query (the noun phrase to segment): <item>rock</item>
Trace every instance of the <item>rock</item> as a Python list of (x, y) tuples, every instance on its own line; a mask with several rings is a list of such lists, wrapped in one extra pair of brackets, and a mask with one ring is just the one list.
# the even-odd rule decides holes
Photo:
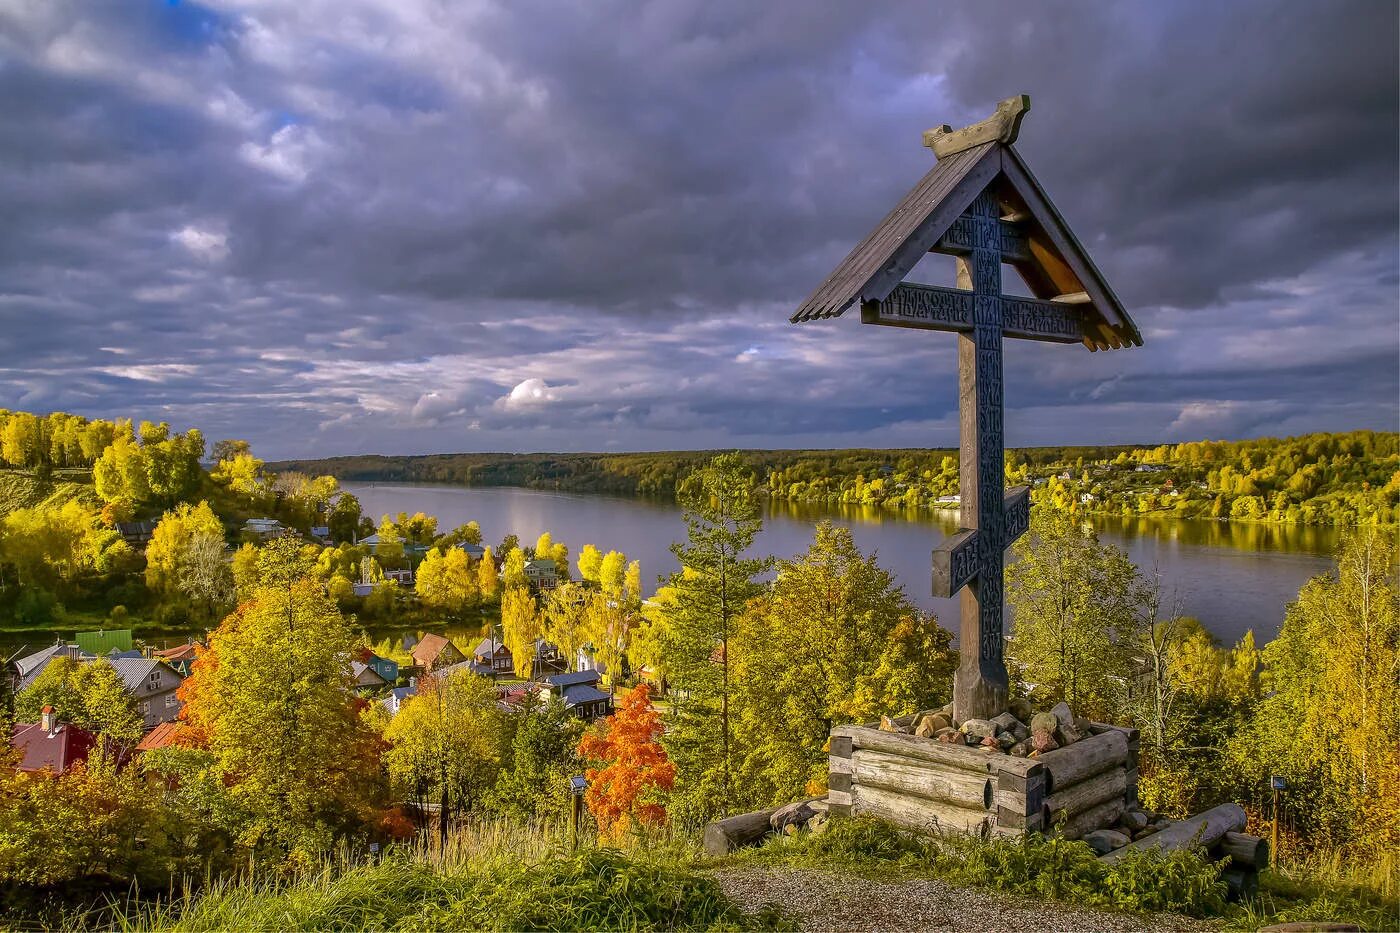
[(795, 823), (791, 823), (784, 826), (781, 831), (784, 834), (790, 836), (795, 835), (800, 829), (802, 825)]
[(770, 816), (769, 823), (774, 830), (785, 831), (790, 826), (795, 827), (805, 823), (817, 814), (817, 810), (812, 806), (810, 801), (803, 800), (790, 803), (779, 808)]
[(994, 737), (998, 729), (992, 721), (984, 719), (969, 719), (961, 725), (960, 730), (966, 734), (975, 738), (980, 739), (987, 737)]
[(1062, 701), (1051, 708), (1050, 712), (1055, 716), (1060, 724), (1065, 725), (1074, 725), (1075, 716), (1067, 703)]
[(1145, 838), (1159, 831), (1153, 826), (1149, 826), (1132, 834), (1135, 841)]
[(810, 832), (817, 834), (824, 832), (829, 822), (828, 814), (822, 813), (818, 813), (807, 823), (807, 827)]
[(1060, 725), (1059, 719), (1051, 713), (1043, 712), (1035, 715), (1031, 720), (1029, 726), (1031, 733), (1042, 732), (1053, 733)]
[(958, 730), (950, 727), (937, 733), (936, 737), (938, 741), (948, 744), (962, 745), (966, 744), (966, 736)]
[(1029, 750), (1029, 746), (1027, 742), (1023, 740), (1016, 743), (1007, 750), (1010, 755), (1017, 757), (1027, 757)]
[(938, 729), (954, 727), (951, 716), (936, 711), (936, 713), (928, 714), (928, 718), (931, 718), (934, 724), (934, 729), (935, 733)]
[(1008, 732), (1013, 731), (1014, 727), (1023, 723), (1008, 711), (995, 717), (990, 720), (997, 726), (999, 730)]
[(1027, 722), (1033, 714), (1033, 708), (1029, 700), (1022, 698), (1018, 698), (1012, 700), (1009, 704), (1009, 712), (1018, 720), (1023, 723)]
[(1033, 731), (1030, 740), (1031, 746), (1034, 751), (1038, 753), (1042, 753), (1053, 750), (1060, 746), (1054, 737), (1053, 733), (1044, 731)]
[(1143, 812), (1135, 810), (1129, 810), (1123, 816), (1120, 821), (1127, 831), (1131, 833), (1136, 833), (1146, 828), (1149, 823), (1147, 816)]
[(953, 712), (953, 705), (951, 702), (938, 710), (943, 714), (948, 717), (951, 723)]
[(898, 733), (907, 733), (906, 729), (900, 726), (891, 718), (887, 716), (881, 716), (879, 731)]
[(1077, 716), (1074, 721), (1075, 727), (1083, 737), (1090, 737), (1093, 733), (1092, 725), (1090, 720), (1081, 716)]
[(1128, 836), (1113, 830), (1102, 829), (1089, 832), (1081, 838), (1086, 843), (1099, 855), (1105, 855), (1128, 844), (1131, 840)]
[(980, 740), (980, 745), (985, 748), (992, 750), (999, 750), (1000, 746), (997, 739), (993, 736), (986, 736)]
[(996, 735), (995, 740), (1002, 750), (1008, 750), (1017, 743), (1016, 737), (1009, 732), (1001, 732)]
[(1150, 827), (1154, 832), (1169, 828), (1175, 822), (1167, 819), (1159, 819), (1150, 824)]
[(934, 725), (933, 717), (923, 717), (915, 728), (913, 734), (916, 736), (928, 738), (933, 737), (938, 730)]
[(1062, 722), (1054, 733), (1057, 740), (1061, 746), (1067, 746), (1079, 741), (1087, 736), (1079, 731), (1073, 722), (1066, 723)]

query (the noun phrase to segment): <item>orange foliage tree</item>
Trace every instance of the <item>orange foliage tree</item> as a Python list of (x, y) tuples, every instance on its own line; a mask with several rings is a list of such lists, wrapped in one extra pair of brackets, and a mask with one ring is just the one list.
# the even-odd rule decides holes
[(580, 756), (602, 767), (589, 767), (585, 772), (589, 783), (585, 799), (604, 839), (619, 840), (634, 825), (660, 825), (666, 822), (666, 809), (656, 798), (659, 792), (669, 791), (674, 783), (676, 770), (659, 741), (663, 730), (660, 717), (649, 701), (650, 687), (640, 684), (620, 697), (620, 709), (582, 737), (579, 748)]

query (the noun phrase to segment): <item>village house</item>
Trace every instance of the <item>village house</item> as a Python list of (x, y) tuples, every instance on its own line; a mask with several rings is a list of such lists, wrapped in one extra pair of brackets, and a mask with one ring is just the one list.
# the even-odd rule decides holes
[(11, 729), (11, 746), (20, 754), (16, 770), (29, 773), (47, 770), (56, 775), (65, 773), (77, 763), (85, 761), (98, 742), (97, 736), (73, 724), (60, 722), (51, 706), (45, 706), (38, 723), (17, 723)]
[(392, 688), (384, 698), (379, 701), (381, 705), (391, 717), (397, 714), (407, 700), (419, 693), (416, 680), (405, 686)]
[(356, 692), (371, 692), (387, 686), (389, 682), (372, 667), (364, 662), (356, 660), (351, 662), (352, 678)]
[(153, 651), (152, 656), (163, 661), (168, 664), (182, 677), (190, 676), (192, 665), (197, 655), (198, 646), (193, 642), (177, 647)]
[(135, 748), (136, 752), (141, 753), (175, 745), (186, 728), (186, 724), (176, 721), (171, 721), (159, 724), (144, 736)]
[(445, 636), (432, 633), (428, 633), (412, 648), (411, 655), (416, 665), (420, 667), (425, 674), (467, 660), (460, 650)]
[(175, 669), (160, 659), (152, 658), (107, 658), (122, 679), (128, 693), (134, 697), (138, 714), (142, 717), (145, 729), (149, 730), (162, 723), (172, 721), (178, 717), (182, 704), (176, 692), (183, 679)]
[(477, 645), (473, 652), (473, 662), (472, 669), (477, 673), (488, 676), (510, 675), (513, 671), (514, 663), (512, 653), (501, 640), (493, 638), (485, 638)]
[(372, 652), (367, 652), (365, 656), (359, 658), (388, 683), (393, 683), (399, 679), (399, 663), (391, 659), (382, 657)]
[(243, 531), (262, 538), (274, 537), (283, 533), (286, 529), (279, 520), (268, 518), (248, 518), (243, 527)]
[(124, 541), (135, 550), (142, 551), (151, 540), (157, 523), (156, 519), (115, 523), (115, 529)]
[(531, 587), (537, 590), (545, 590), (554, 588), (558, 582), (558, 568), (553, 560), (537, 558), (526, 563), (524, 569), (525, 576)]
[(610, 695), (597, 689), (602, 677), (597, 670), (591, 670), (551, 675), (544, 680), (540, 692), (541, 699), (546, 701), (558, 697), (571, 714), (590, 722), (608, 715), (612, 712), (612, 699)]
[(485, 557), (486, 550), (482, 545), (461, 542), (455, 546), (463, 551), (470, 560), (475, 561), (480, 561)]
[(75, 660), (85, 659), (76, 645), (59, 642), (44, 649), (14, 661), (12, 666), (15, 672), (15, 692), (25, 689), (31, 685), (53, 659), (57, 657), (69, 657)]

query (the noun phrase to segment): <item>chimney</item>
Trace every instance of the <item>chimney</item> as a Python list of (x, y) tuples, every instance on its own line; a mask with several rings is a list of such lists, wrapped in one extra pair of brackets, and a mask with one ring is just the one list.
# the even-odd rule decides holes
[(42, 708), (41, 717), (41, 728), (46, 732), (53, 732), (57, 726), (57, 718), (54, 710), (51, 705), (46, 705)]

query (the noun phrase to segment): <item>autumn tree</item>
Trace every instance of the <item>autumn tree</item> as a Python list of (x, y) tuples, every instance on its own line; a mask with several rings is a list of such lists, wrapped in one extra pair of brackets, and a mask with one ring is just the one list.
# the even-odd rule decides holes
[(1078, 715), (1108, 717), (1115, 706), (1122, 685), (1131, 671), (1131, 660), (1119, 635), (1134, 628), (1143, 614), (1144, 589), (1136, 568), (1121, 549), (1101, 543), (1092, 529), (1071, 515), (1046, 508), (1034, 508), (1029, 532), (1015, 543), (1015, 560), (1007, 569), (1007, 599), (1015, 620), (1007, 653), (1025, 681), (1037, 685), (1038, 696), (1049, 702), (1065, 700)]
[(762, 525), (752, 475), (737, 453), (717, 456), (688, 477), (677, 491), (688, 533), (688, 541), (671, 545), (682, 569), (670, 578), (674, 606), (667, 624), (664, 647), (665, 663), (675, 685), (685, 690), (686, 698), (676, 703), (673, 727), (667, 736), (668, 751), (677, 764), (683, 788), (701, 814), (729, 806), (733, 793), (734, 751), (730, 704), (733, 691), (730, 642), (738, 616), (760, 589), (755, 578), (770, 562), (745, 556)]
[(374, 554), (379, 563), (386, 568), (397, 569), (403, 566), (405, 559), (404, 539), (397, 525), (388, 516), (384, 515), (377, 530), (378, 541), (374, 548)]
[(505, 552), (503, 572), (501, 582), (504, 589), (525, 588), (529, 585), (525, 572), (526, 559), (523, 550), (517, 547)]
[(483, 600), (490, 600), (495, 598), (500, 586), (500, 582), (496, 565), (492, 552), (488, 548), (477, 565), (477, 580), (478, 592)]
[(155, 592), (167, 596), (182, 595), (190, 599), (203, 610), (205, 618), (212, 620), (228, 608), (234, 598), (235, 580), (225, 556), (225, 542), (222, 525), (206, 501), (193, 506), (185, 502), (165, 513), (156, 527), (146, 550), (146, 584)]
[(321, 852), (339, 835), (364, 820), (376, 790), (373, 742), (357, 714), (349, 667), (355, 642), (349, 627), (314, 576), (307, 555), (292, 541), (280, 538), (259, 551), (259, 583), (251, 597), (217, 627), (182, 688), (185, 701), (182, 717), (204, 737), (235, 802), (249, 815), (238, 838), (249, 849), (284, 854)]
[(505, 714), (500, 709), (492, 682), (465, 669), (422, 679), (417, 695), (410, 699), (390, 721), (384, 736), (390, 747), (385, 757), (390, 776), (402, 793), (421, 802), (437, 802), (443, 815), (443, 833), (454, 815), (476, 809), (496, 781), (506, 749), (507, 738)]
[(478, 598), (477, 579), (471, 570), (467, 556), (459, 547), (449, 547), (446, 554), (436, 548), (429, 551), (417, 569), (415, 590), (424, 605), (442, 610), (452, 616), (460, 617), (467, 608), (475, 604)]
[(736, 744), (741, 751), (740, 802), (757, 805), (800, 797), (809, 781), (823, 781), (827, 763), (821, 748), (834, 725), (906, 714), (942, 705), (951, 693), (951, 676), (956, 660), (949, 650), (949, 635), (914, 606), (886, 569), (857, 549), (849, 529), (822, 522), (817, 526), (813, 543), (803, 555), (779, 562), (776, 579), (767, 593), (751, 601), (732, 637)]
[(544, 638), (559, 650), (571, 670), (576, 664), (579, 653), (587, 639), (586, 626), (586, 616), (588, 597), (581, 584), (571, 581), (560, 584), (544, 594), (543, 617)]
[(557, 697), (542, 705), (531, 705), (517, 715), (509, 757), (509, 764), (488, 796), (491, 809), (522, 820), (563, 816), (567, 811), (572, 794), (570, 779), (583, 771), (577, 749), (583, 728), (582, 722), (568, 711)]
[(1290, 782), (1289, 806), (1318, 843), (1342, 848), (1362, 859), (1400, 850), (1400, 672), (1400, 588), (1397, 584), (1397, 552), (1393, 530), (1362, 528), (1345, 536), (1338, 550), (1336, 570), (1309, 580), (1288, 609), (1278, 637), (1263, 649), (1265, 695), (1233, 751), (1252, 789), (1265, 788), (1268, 774), (1283, 774)]
[(18, 694), (15, 701), (15, 715), (20, 722), (38, 722), (44, 706), (51, 706), (60, 720), (73, 723), (89, 731), (125, 745), (133, 745), (140, 740), (144, 727), (143, 719), (137, 714), (135, 702), (115, 668), (104, 659), (81, 663), (66, 655), (52, 659), (30, 685)]
[(659, 797), (672, 789), (676, 778), (676, 767), (668, 758), (660, 739), (663, 729), (660, 717), (649, 701), (649, 686), (640, 684), (621, 696), (617, 712), (599, 723), (584, 736), (579, 746), (579, 755), (592, 764), (585, 773), (588, 783), (585, 800), (600, 829), (600, 835), (607, 840), (620, 841), (632, 830), (665, 824), (668, 814)]
[(511, 653), (515, 672), (518, 677), (528, 678), (532, 675), (536, 650), (536, 642), (542, 636), (544, 629), (536, 601), (528, 589), (517, 587), (504, 591), (501, 604), (501, 619), (503, 642)]

